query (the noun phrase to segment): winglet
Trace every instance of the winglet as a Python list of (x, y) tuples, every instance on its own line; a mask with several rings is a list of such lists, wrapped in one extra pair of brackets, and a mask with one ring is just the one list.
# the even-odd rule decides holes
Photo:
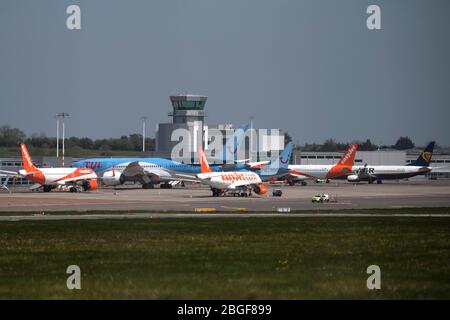
[(338, 164), (348, 166), (353, 166), (356, 153), (358, 146), (358, 144), (351, 144), (339, 161)]
[(20, 146), (21, 146), (22, 159), (23, 161), (24, 169), (26, 172), (35, 171), (36, 169), (36, 168), (33, 164), (32, 160), (28, 152), (27, 148), (25, 144), (21, 144)]
[(199, 148), (198, 151), (201, 168), (201, 173), (207, 173), (212, 172), (212, 171), (207, 161), (206, 157), (202, 148)]

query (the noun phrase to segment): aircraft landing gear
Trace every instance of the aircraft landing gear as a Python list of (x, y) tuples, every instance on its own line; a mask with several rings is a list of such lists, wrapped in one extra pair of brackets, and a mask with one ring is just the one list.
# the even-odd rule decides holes
[(168, 183), (163, 183), (165, 184), (161, 184), (160, 187), (162, 189), (171, 189), (172, 187), (172, 185)]
[(46, 192), (50, 192), (52, 189), (53, 188), (49, 185), (44, 185), (43, 187), (43, 191)]
[(70, 193), (71, 191), (73, 193), (78, 191), (76, 187), (70, 187), (69, 191), (70, 189)]
[(143, 189), (154, 189), (154, 184), (150, 183), (144, 183), (142, 186)]
[(377, 184), (382, 184), (382, 180), (377, 180)]

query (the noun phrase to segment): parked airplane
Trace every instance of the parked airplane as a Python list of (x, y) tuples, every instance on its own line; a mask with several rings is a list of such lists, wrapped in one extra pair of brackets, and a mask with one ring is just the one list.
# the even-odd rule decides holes
[(298, 181), (303, 181), (307, 179), (319, 180), (323, 180), (328, 181), (331, 179), (339, 179), (346, 178), (347, 176), (352, 174), (352, 170), (356, 153), (358, 146), (357, 144), (351, 144), (337, 164), (329, 165), (324, 164), (322, 165), (289, 165), (288, 167), (290, 170), (288, 180), (291, 185)]
[(228, 191), (239, 191), (239, 196), (246, 197), (251, 195), (253, 191), (258, 194), (263, 194), (267, 192), (267, 188), (262, 182), (260, 176), (254, 172), (245, 170), (239, 171), (234, 171), (216, 172), (211, 169), (208, 163), (205, 155), (202, 149), (198, 149), (201, 171), (197, 176), (201, 183), (205, 184), (211, 187), (212, 195), (215, 196), (225, 195)]
[(80, 188), (86, 191), (89, 190), (93, 190), (97, 188), (97, 175), (92, 169), (80, 168), (36, 168), (33, 163), (25, 144), (21, 144), (21, 150), (24, 168), (16, 172), (2, 170), (0, 173), (12, 177), (22, 177), (35, 183), (30, 189), (36, 189), (43, 187), (43, 192), (48, 192), (60, 186), (67, 186), (71, 192), (76, 192)]
[(434, 148), (435, 142), (430, 142), (416, 160), (410, 164), (399, 166), (394, 165), (376, 166), (371, 166), (366, 164), (363, 166), (353, 166), (353, 174), (347, 176), (347, 180), (350, 182), (355, 182), (366, 181), (370, 183), (377, 181), (377, 183), (382, 183), (382, 180), (395, 180), (409, 178), (414, 176), (421, 175), (431, 172), (432, 168), (429, 166)]
[[(91, 168), (100, 176), (104, 184), (111, 186), (115, 186), (123, 184), (126, 182), (137, 182), (141, 183), (144, 189), (154, 188), (154, 184), (161, 184), (161, 188), (171, 188), (173, 182), (177, 182), (176, 175), (178, 173), (195, 175), (200, 172), (200, 167), (181, 163), (176, 161), (160, 158), (89, 158), (73, 163), (71, 167), (82, 168)], [(216, 161), (222, 162), (228, 160), (234, 159), (239, 146), (243, 142), (245, 135), (245, 131), (249, 125), (243, 125), (229, 138), (222, 152), (217, 152)], [(223, 165), (216, 165), (210, 166), (216, 171), (227, 171), (256, 166), (260, 164), (244, 163), (232, 163)]]

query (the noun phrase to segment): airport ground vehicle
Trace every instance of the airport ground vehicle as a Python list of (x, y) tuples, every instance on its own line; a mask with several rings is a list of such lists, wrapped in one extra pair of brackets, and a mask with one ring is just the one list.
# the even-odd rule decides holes
[(273, 190), (272, 195), (275, 197), (281, 197), (282, 195), (282, 190), (278, 189), (274, 189), (276, 190)]
[(312, 197), (312, 201), (313, 203), (315, 202), (320, 203), (325, 202), (329, 202), (330, 200), (330, 196), (327, 194), (318, 194)]

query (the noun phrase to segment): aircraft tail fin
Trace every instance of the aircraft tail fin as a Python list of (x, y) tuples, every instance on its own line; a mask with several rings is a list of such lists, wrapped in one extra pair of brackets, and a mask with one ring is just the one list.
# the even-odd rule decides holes
[(249, 127), (248, 123), (239, 127), (227, 141), (223, 148), (222, 152), (218, 152), (218, 156), (214, 159), (224, 163), (233, 162), (237, 160), (237, 154), (242, 144), (245, 140), (245, 136), (246, 132)]
[(199, 148), (198, 151), (200, 163), (201, 169), (201, 173), (207, 173), (212, 172), (212, 171), (209, 165), (203, 150), (202, 148)]
[(430, 164), (434, 148), (435, 144), (435, 142), (433, 141), (429, 143), (424, 150), (415, 161), (407, 165), (413, 166), (417, 166), (428, 167)]
[(27, 173), (28, 172), (36, 171), (37, 169), (34, 165), (30, 156), (28, 152), (27, 148), (25, 144), (21, 144), (21, 150), (23, 163), (24, 169)]
[(276, 161), (275, 161), (269, 165), (269, 168), (288, 168), (288, 166), (291, 156), (293, 147), (293, 143), (291, 142), (289, 142), (286, 146), (285, 148), (280, 154)]
[(351, 144), (339, 161), (338, 164), (348, 166), (353, 166), (354, 164), (355, 157), (358, 146), (358, 144)]

